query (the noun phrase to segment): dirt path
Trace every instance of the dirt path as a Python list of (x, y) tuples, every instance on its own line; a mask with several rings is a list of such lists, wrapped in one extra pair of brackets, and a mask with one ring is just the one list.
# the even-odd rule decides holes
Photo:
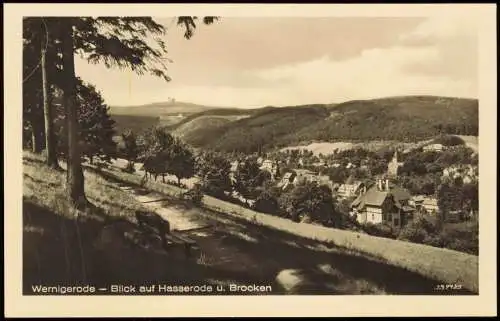
[(141, 189), (134, 188), (126, 185), (120, 185), (119, 188), (131, 194), (135, 199), (137, 201), (158, 214), (170, 223), (172, 229), (180, 231), (198, 229), (209, 226), (208, 221), (200, 217), (195, 217), (174, 207), (173, 205), (169, 204), (169, 199), (162, 194)]

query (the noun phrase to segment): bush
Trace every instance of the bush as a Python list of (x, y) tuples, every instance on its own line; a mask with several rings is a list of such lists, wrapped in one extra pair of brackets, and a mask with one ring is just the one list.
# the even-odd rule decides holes
[(357, 220), (355, 216), (352, 216), (348, 213), (343, 212), (337, 210), (337, 214), (339, 217), (339, 228), (344, 229), (355, 231), (358, 231), (361, 227)]
[(396, 238), (398, 233), (398, 231), (388, 224), (378, 224), (368, 223), (363, 226), (364, 231), (369, 234), (375, 236), (389, 238)]
[(479, 227), (478, 222), (462, 222), (464, 223), (449, 224), (445, 224), (439, 236), (441, 240), (442, 246), (451, 249), (464, 252), (471, 254), (478, 255), (479, 245), (478, 235), (479, 233)]
[(427, 215), (423, 214), (419, 214), (410, 222), (403, 228), (399, 234), (398, 239), (417, 243), (428, 244), (425, 242), (429, 242), (438, 244), (440, 241), (434, 238), (438, 233), (438, 222), (434, 219)]

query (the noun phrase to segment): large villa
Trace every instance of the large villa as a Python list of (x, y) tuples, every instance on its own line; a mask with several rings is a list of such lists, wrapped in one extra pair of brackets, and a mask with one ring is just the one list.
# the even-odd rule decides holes
[(405, 226), (407, 222), (413, 218), (413, 214), (417, 209), (410, 205), (411, 194), (408, 191), (398, 186), (391, 184), (388, 179), (384, 180), (380, 179), (375, 184), (357, 197), (351, 204), (351, 213), (356, 216), (357, 221), (362, 224), (367, 223), (379, 224), (384, 223), (397, 227)]

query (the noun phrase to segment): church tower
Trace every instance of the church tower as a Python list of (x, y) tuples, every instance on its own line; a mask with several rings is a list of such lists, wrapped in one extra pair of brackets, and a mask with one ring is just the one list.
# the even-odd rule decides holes
[(399, 162), (398, 159), (398, 152), (396, 148), (393, 158), (389, 164), (388, 163), (387, 175), (391, 177), (395, 177), (398, 175), (398, 171), (399, 167), (401, 167), (403, 163)]

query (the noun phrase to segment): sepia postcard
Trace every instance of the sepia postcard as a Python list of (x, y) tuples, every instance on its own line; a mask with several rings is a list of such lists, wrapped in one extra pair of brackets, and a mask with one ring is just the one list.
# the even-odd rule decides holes
[(214, 316), (495, 316), (496, 312), (496, 14), (494, 5), (270, 4), (107, 4), (5, 4), (4, 27), (4, 147), (5, 296), (7, 317), (78, 316), (107, 317)]

